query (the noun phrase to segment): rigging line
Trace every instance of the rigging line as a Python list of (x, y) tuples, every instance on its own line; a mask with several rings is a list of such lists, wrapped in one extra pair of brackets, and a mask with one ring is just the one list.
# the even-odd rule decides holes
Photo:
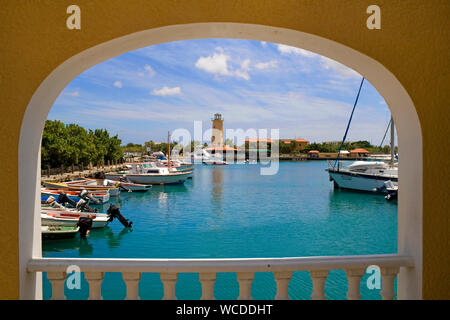
[(386, 130), (380, 145), (381, 148), (384, 141), (388, 131), (390, 127), (392, 120), (392, 116), (389, 122)]
[(346, 130), (341, 144), (339, 148), (338, 154), (334, 164), (333, 168), (335, 168), (338, 161), (341, 150), (347, 136), (351, 121), (357, 104), (361, 90), (363, 83), (365, 78), (363, 77), (361, 81), (361, 82), (356, 99), (352, 110), (351, 114)]

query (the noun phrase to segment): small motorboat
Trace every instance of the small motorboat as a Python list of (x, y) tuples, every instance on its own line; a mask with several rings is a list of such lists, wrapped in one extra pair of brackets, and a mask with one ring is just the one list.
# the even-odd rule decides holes
[(50, 226), (46, 225), (47, 226), (41, 226), (41, 232), (42, 238), (43, 240), (58, 239), (64, 239), (73, 238), (79, 231), (79, 227), (75, 226), (76, 227), (70, 226), (60, 226), (54, 225)]
[(384, 182), (383, 186), (373, 190), (376, 192), (385, 194), (385, 199), (389, 201), (396, 200), (398, 199), (398, 183), (390, 180)]
[(134, 163), (130, 165), (133, 167), (128, 171), (123, 179), (127, 178), (126, 179), (131, 182), (135, 184), (154, 185), (177, 184), (183, 183), (192, 175), (192, 171), (182, 171), (184, 172), (172, 171), (171, 167), (164, 166), (160, 167), (154, 166), (150, 163)]
[[(70, 190), (64, 189), (59, 189), (41, 188), (41, 201), (45, 201), (49, 198), (48, 197), (52, 196), (56, 198), (63, 192), (71, 199), (75, 201), (77, 203), (80, 199), (79, 195), (81, 190), (79, 191)], [(94, 192), (96, 191), (88, 193), (96, 200), (100, 201), (100, 204), (107, 203), (110, 199), (110, 194), (107, 192)]]
[(203, 160), (203, 164), (208, 165), (227, 165), (229, 164), (225, 161), (220, 159), (205, 159), (207, 160)]
[(124, 188), (122, 189), (126, 191), (139, 192), (143, 192), (147, 191), (152, 188), (152, 185), (137, 184), (130, 181), (125, 176), (120, 179), (98, 179), (86, 178), (86, 180), (91, 181), (93, 181), (99, 185), (101, 184), (109, 186), (118, 186)]
[(41, 210), (41, 226), (60, 226), (75, 227), (79, 221), (80, 217), (89, 217), (93, 220), (92, 228), (101, 228), (106, 226), (110, 221), (108, 214), (97, 213), (83, 212), (79, 212), (68, 210)]
[(48, 189), (55, 189), (73, 191), (79, 191), (86, 190), (92, 193), (107, 193), (111, 196), (118, 196), (120, 193), (120, 189), (116, 186), (108, 186), (91, 184), (90, 186), (83, 178), (83, 180), (79, 180), (66, 182), (62, 183), (44, 182), (44, 186)]

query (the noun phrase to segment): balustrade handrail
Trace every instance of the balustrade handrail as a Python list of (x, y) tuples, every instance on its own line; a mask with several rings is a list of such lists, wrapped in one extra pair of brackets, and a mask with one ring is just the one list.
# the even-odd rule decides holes
[(92, 272), (96, 271), (107, 272), (132, 272), (165, 273), (174, 272), (178, 273), (229, 272), (264, 272), (297, 271), (366, 268), (371, 265), (376, 265), (380, 267), (414, 267), (414, 261), (412, 257), (398, 254), (378, 254), (374, 255), (324, 256), (302, 257), (264, 258), (230, 258), (208, 259), (146, 259), (112, 258), (34, 258), (29, 261), (27, 268), (28, 272), (63, 272), (71, 265), (76, 265), (84, 272)]

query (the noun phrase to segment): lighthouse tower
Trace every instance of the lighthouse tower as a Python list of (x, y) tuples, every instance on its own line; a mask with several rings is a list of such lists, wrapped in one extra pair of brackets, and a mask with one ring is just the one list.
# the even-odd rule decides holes
[(224, 145), (223, 124), (223, 119), (221, 114), (217, 113), (216, 113), (212, 119), (212, 136), (211, 138), (212, 148), (222, 149)]

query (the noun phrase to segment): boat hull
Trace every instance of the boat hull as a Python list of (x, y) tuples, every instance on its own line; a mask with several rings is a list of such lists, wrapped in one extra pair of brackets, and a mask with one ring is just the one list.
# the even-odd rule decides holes
[(127, 174), (127, 178), (134, 183), (141, 184), (163, 185), (170, 184), (179, 184), (183, 183), (188, 179), (192, 172), (185, 172), (181, 173), (159, 174)]
[[(70, 216), (63, 217), (57, 216), (53, 216), (43, 213), (41, 215), (41, 226), (57, 226), (72, 227), (76, 227), (79, 220), (79, 216), (74, 216), (70, 217)], [(102, 228), (106, 226), (109, 222), (107, 217), (100, 216), (93, 218), (92, 228)]]
[(60, 239), (67, 239), (74, 238), (74, 236), (78, 233), (79, 229), (79, 227), (75, 227), (53, 226), (41, 226), (41, 235), (43, 240)]
[(360, 191), (373, 192), (378, 189), (383, 187), (385, 182), (389, 180), (397, 182), (398, 178), (390, 176), (370, 175), (366, 175), (358, 173), (351, 173), (346, 171), (328, 170), (330, 177), (330, 179), (336, 183), (338, 187), (346, 189), (356, 190)]
[[(58, 198), (58, 197), (61, 192), (65, 192), (68, 197), (76, 202), (77, 202), (81, 199), (78, 196), (79, 192), (77, 191), (72, 192), (68, 190), (49, 190), (41, 189), (41, 201), (45, 201), (51, 196)], [(90, 193), (93, 198), (100, 201), (101, 203), (102, 204), (107, 203), (110, 199), (110, 194), (108, 193)], [(93, 203), (90, 199), (89, 203), (94, 204), (96, 203)]]

